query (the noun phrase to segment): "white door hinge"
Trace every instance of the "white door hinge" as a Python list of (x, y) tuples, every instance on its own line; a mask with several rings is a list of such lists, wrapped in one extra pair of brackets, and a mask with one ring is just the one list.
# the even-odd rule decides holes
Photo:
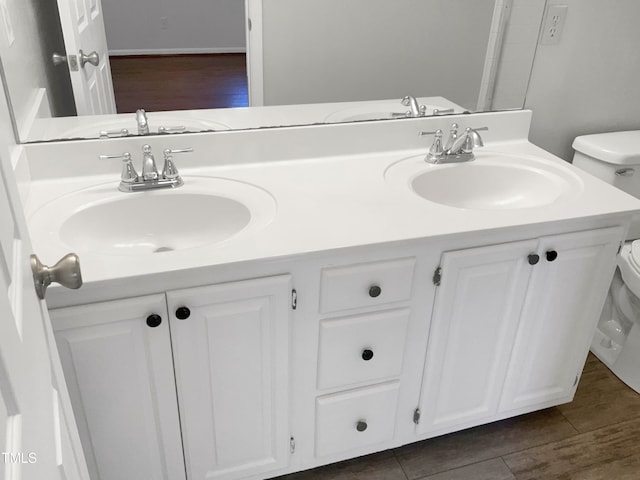
[(295, 453), (296, 444), (295, 443), (295, 439), (292, 435), (290, 438), (290, 453), (293, 454)]
[(413, 419), (414, 424), (418, 425), (420, 421), (421, 413), (421, 412), (419, 408), (417, 408), (414, 410)]
[(294, 289), (292, 289), (291, 296), (291, 306), (293, 310), (296, 310), (297, 308), (297, 291)]
[(439, 266), (438, 266), (435, 271), (433, 277), (433, 284), (436, 286), (440, 286), (442, 277), (442, 268)]

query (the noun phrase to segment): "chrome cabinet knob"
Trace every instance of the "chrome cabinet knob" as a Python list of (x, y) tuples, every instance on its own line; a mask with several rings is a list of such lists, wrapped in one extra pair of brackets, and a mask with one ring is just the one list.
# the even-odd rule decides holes
[(95, 51), (87, 55), (82, 51), (84, 50), (79, 50), (79, 59), (80, 65), (83, 69), (87, 63), (97, 67), (100, 61), (99, 54)]
[(44, 299), (47, 287), (54, 282), (58, 283), (67, 288), (74, 289), (79, 289), (82, 285), (82, 279), (79, 258), (76, 254), (71, 253), (66, 255), (51, 267), (42, 264), (36, 255), (31, 255), (31, 265), (36, 292), (40, 299)]

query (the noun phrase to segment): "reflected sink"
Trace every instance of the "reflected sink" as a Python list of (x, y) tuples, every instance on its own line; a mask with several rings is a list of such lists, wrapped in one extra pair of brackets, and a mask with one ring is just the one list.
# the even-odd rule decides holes
[(582, 181), (569, 168), (541, 158), (500, 154), (483, 153), (476, 153), (476, 159), (470, 162), (434, 165), (425, 163), (422, 157), (408, 159), (389, 168), (386, 174), (388, 180), (406, 182), (413, 193), (431, 202), (457, 208), (484, 210), (519, 209), (546, 206), (575, 197), (582, 189)]
[(117, 192), (117, 182), (81, 190), (55, 200), (34, 213), (30, 220), (32, 230), (47, 231), (56, 240), (76, 252), (97, 252), (110, 255), (135, 255), (167, 252), (214, 245), (268, 225), (275, 215), (276, 205), (273, 197), (260, 188), (241, 182), (211, 177), (185, 177), (185, 186), (176, 189), (154, 190), (132, 193)]

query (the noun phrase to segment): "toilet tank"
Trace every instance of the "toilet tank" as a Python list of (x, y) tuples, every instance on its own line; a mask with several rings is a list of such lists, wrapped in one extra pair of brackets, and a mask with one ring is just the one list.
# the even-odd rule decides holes
[[(634, 131), (615, 132), (589, 135), (576, 137), (572, 145), (575, 151), (573, 165), (628, 193), (636, 198), (640, 198), (640, 130)], [(640, 239), (640, 216), (636, 215), (630, 226), (626, 239), (631, 240)]]
[(640, 130), (634, 131), (617, 132), (580, 136), (575, 139), (572, 145), (575, 151), (573, 165), (640, 199)]

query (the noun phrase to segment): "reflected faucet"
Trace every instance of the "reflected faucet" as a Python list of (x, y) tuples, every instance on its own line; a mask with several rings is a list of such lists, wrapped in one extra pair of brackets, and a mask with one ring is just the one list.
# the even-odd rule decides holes
[(136, 112), (136, 118), (138, 131), (138, 135), (148, 135), (150, 132), (146, 113), (144, 109), (138, 109)]
[(401, 101), (402, 105), (410, 107), (410, 110), (406, 114), (407, 117), (418, 117), (426, 115), (426, 105), (419, 105), (417, 99), (414, 97), (409, 95), (404, 97)]

